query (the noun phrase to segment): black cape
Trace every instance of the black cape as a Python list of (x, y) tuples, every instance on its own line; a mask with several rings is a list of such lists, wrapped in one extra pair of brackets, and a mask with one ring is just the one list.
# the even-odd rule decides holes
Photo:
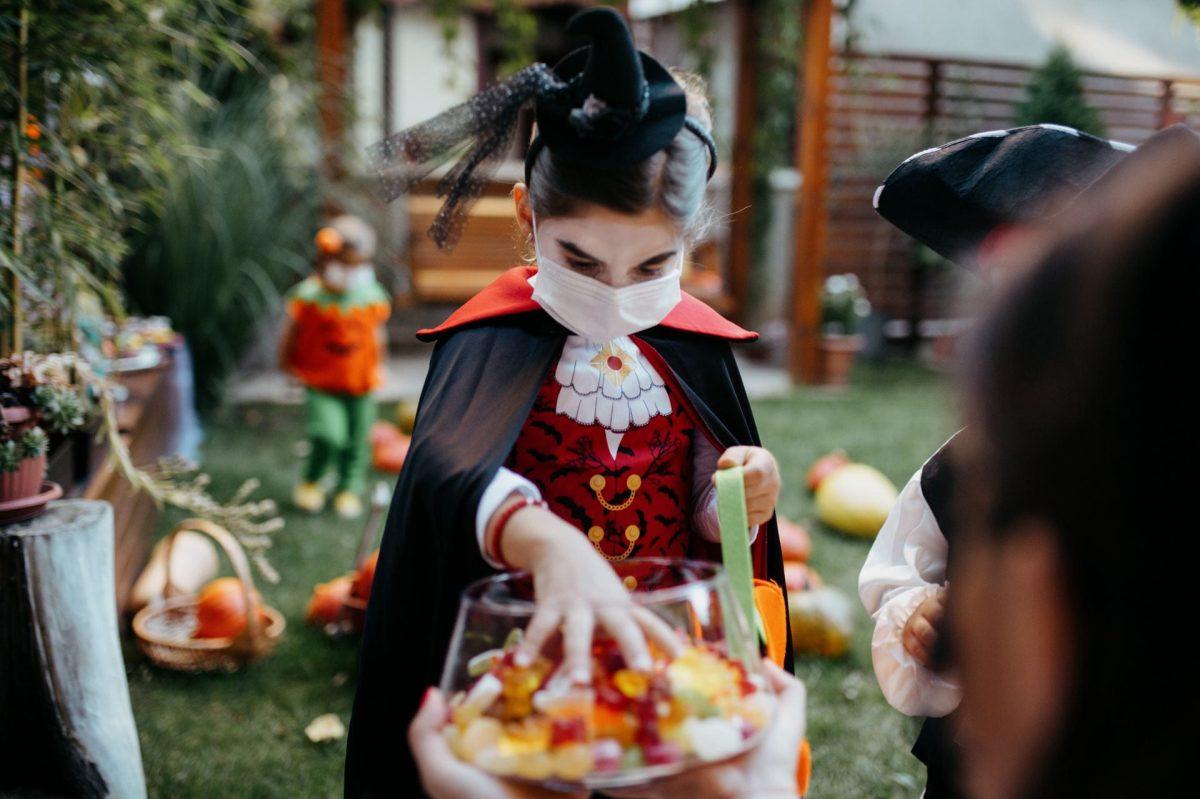
[[(415, 797), (424, 795), (407, 742), (407, 728), (427, 687), (439, 682), (462, 591), (468, 583), (494, 573), (478, 552), (474, 517), (482, 493), (507, 458), (531, 409), (538, 389), (560, 355), (568, 332), (540, 311), (499, 318), (457, 330), (437, 342), (423, 390), (410, 450), (397, 482), (382, 543), (361, 645), (357, 691), (350, 725), (345, 775), (346, 797)], [(761, 443), (729, 341), (659, 326), (639, 334), (668, 364), (698, 416), (722, 447)], [(767, 576), (783, 588), (785, 584), (776, 520), (765, 526)]]

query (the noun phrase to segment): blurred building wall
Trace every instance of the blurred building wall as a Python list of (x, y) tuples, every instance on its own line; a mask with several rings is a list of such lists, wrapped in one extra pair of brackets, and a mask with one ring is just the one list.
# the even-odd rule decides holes
[(1094, 71), (1134, 75), (1200, 76), (1200, 45), (1195, 27), (1179, 10), (1175, 0), (957, 0), (855, 0), (851, 26), (857, 51), (1038, 64), (1042, 62), (1057, 43), (1066, 44), (1081, 67)]
[[(426, 6), (406, 6), (393, 9), (391, 17), (393, 42), (392, 97), (393, 129), (398, 130), (425, 120), (468, 98), (477, 91), (477, 40), (474, 17), (460, 14), (458, 35), (447, 45), (440, 26)], [(381, 139), (383, 131), (383, 16), (378, 12), (363, 18), (354, 33), (352, 80), (356, 114), (355, 139), (363, 147)]]

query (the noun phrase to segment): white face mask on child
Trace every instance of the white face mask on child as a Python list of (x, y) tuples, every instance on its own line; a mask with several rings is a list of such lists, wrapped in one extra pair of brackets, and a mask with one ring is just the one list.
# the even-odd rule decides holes
[(673, 262), (665, 268), (665, 274), (657, 278), (620, 287), (610, 286), (545, 257), (538, 243), (535, 220), (534, 237), (538, 271), (529, 281), (534, 289), (532, 297), (555, 320), (574, 333), (592, 341), (607, 341), (639, 332), (658, 325), (681, 300), (680, 284), (683, 252), (681, 247)]
[(374, 278), (373, 267), (369, 264), (363, 264), (348, 266), (337, 261), (332, 261), (326, 264), (322, 273), (322, 279), (330, 288), (340, 292), (347, 292), (367, 286)]

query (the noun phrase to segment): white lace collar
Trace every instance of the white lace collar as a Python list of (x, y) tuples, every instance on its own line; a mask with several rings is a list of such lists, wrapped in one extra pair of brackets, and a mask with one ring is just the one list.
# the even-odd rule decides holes
[(671, 414), (671, 403), (662, 377), (642, 356), (636, 344), (628, 337), (620, 337), (608, 342), (595, 342), (573, 335), (568, 337), (555, 373), (555, 380), (560, 386), (556, 412), (584, 425), (599, 425), (609, 432), (609, 446), (614, 455), (621, 436), (631, 428), (645, 426), (654, 416)]

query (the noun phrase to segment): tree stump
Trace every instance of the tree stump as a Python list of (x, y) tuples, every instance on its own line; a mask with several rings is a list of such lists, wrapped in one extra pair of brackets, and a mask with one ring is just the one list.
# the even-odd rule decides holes
[(74, 797), (146, 797), (140, 750), (119, 642), (114, 589), (113, 508), (106, 502), (72, 500), (53, 503), (41, 517), (0, 529), (0, 793), (19, 790)]

